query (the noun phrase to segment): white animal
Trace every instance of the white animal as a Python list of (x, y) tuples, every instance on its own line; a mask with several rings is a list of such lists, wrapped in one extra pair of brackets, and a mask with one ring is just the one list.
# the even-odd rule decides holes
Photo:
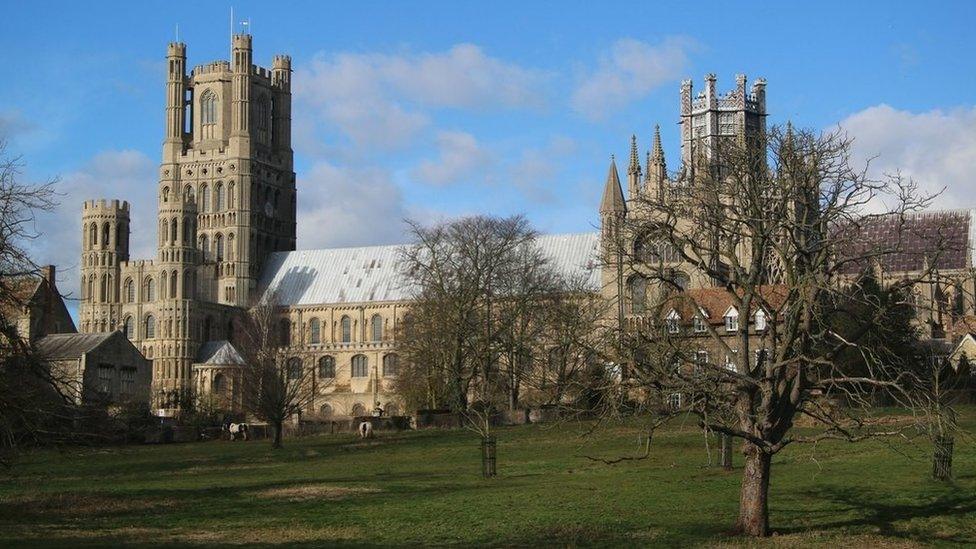
[(362, 421), (358, 428), (360, 436), (364, 439), (373, 437), (373, 427), (371, 423), (367, 421)]
[(239, 435), (246, 442), (248, 439), (248, 425), (245, 423), (229, 423), (224, 426), (226, 431), (230, 433), (230, 441), (235, 441)]

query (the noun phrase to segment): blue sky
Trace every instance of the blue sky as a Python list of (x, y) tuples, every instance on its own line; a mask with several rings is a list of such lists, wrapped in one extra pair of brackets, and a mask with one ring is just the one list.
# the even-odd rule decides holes
[(44, 219), (45, 238), (37, 243), (39, 260), (58, 263), (66, 291), (76, 289), (81, 202), (84, 198), (119, 197), (133, 201), (135, 256), (153, 255), (156, 175), (162, 137), (165, 47), (179, 27), (192, 66), (228, 56), (231, 5), (237, 21), (250, 19), (257, 63), (268, 67), (273, 54), (290, 53), (294, 69), (294, 145), (299, 179), (299, 248), (393, 243), (404, 240), (402, 217), (430, 221), (469, 213), (526, 214), (542, 232), (591, 231), (610, 153), (626, 158), (631, 133), (636, 133), (642, 150), (649, 146), (654, 124), (659, 122), (670, 167), (677, 167), (677, 99), (680, 79), (692, 78), (699, 87), (706, 72), (716, 72), (720, 91), (731, 89), (736, 72), (767, 79), (770, 121), (821, 129), (841, 125), (856, 138), (858, 154), (880, 171), (901, 170), (929, 190), (947, 188), (938, 205), (976, 208), (976, 181), (971, 168), (976, 158), (976, 64), (971, 39), (976, 3), (858, 2), (644, 2), (621, 3), (477, 2), (287, 3), (163, 2), (91, 3), (7, 2), (0, 26), (0, 46), (7, 77), (0, 89), (0, 134), (8, 140), (8, 151), (24, 156), (26, 178), (61, 177), (63, 194), (61, 211)]

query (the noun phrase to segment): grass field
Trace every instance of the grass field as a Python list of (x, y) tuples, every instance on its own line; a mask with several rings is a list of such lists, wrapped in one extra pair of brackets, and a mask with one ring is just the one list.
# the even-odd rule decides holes
[[(481, 480), (477, 438), (466, 431), (383, 433), (365, 443), (348, 434), (286, 440), (284, 450), (272, 451), (267, 441), (202, 443), (36, 452), (0, 476), (0, 546), (145, 544), (446, 545), (560, 545), (652, 546), (750, 544), (754, 541), (727, 535), (736, 513), (740, 469), (730, 473), (703, 466), (706, 459), (701, 436), (689, 423), (656, 433), (649, 459), (608, 465), (585, 459), (585, 455), (609, 457), (637, 454), (637, 424), (599, 428), (592, 436), (579, 437), (586, 425), (530, 426), (498, 430), (499, 478)], [(775, 459), (771, 490), (771, 521), (776, 534), (761, 545), (859, 547), (976, 544), (976, 448), (972, 439), (957, 441), (953, 484), (930, 481), (929, 444), (901, 442), (834, 443), (790, 448)], [(969, 428), (976, 426), (976, 408), (962, 410)]]

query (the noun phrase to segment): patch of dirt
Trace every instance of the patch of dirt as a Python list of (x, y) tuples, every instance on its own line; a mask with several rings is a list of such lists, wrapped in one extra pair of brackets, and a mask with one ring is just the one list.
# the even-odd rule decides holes
[(257, 492), (256, 495), (263, 498), (284, 499), (288, 501), (335, 500), (343, 499), (357, 495), (380, 492), (380, 489), (365, 487), (348, 487), (317, 484), (307, 484), (269, 489)]
[(38, 492), (26, 494), (0, 496), (0, 508), (23, 514), (38, 514), (68, 517), (138, 512), (175, 505), (175, 500), (164, 498), (142, 498), (132, 497), (121, 494), (87, 493), (73, 493), (65, 492), (45, 493)]

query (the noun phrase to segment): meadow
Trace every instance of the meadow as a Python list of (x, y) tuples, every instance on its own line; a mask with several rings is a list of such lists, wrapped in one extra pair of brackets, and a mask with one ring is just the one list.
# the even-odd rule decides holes
[[(647, 458), (609, 465), (590, 459), (640, 455), (641, 428), (637, 422), (591, 428), (586, 422), (498, 428), (498, 478), (481, 479), (478, 438), (468, 431), (381, 432), (365, 442), (349, 434), (286, 439), (283, 450), (271, 450), (269, 441), (199, 443), (35, 451), (0, 475), (0, 546), (171, 545), (263, 545), (272, 544), (351, 546), (399, 545), (610, 546), (738, 545), (864, 547), (976, 544), (976, 444), (972, 438), (957, 439), (953, 482), (931, 481), (931, 446), (926, 440), (893, 440), (792, 446), (775, 458), (771, 488), (771, 521), (775, 536), (759, 541), (729, 535), (737, 510), (741, 455), (735, 454), (735, 471), (708, 466), (702, 435), (688, 419), (655, 433)], [(976, 425), (976, 408), (965, 408), (961, 414), (971, 431)]]

